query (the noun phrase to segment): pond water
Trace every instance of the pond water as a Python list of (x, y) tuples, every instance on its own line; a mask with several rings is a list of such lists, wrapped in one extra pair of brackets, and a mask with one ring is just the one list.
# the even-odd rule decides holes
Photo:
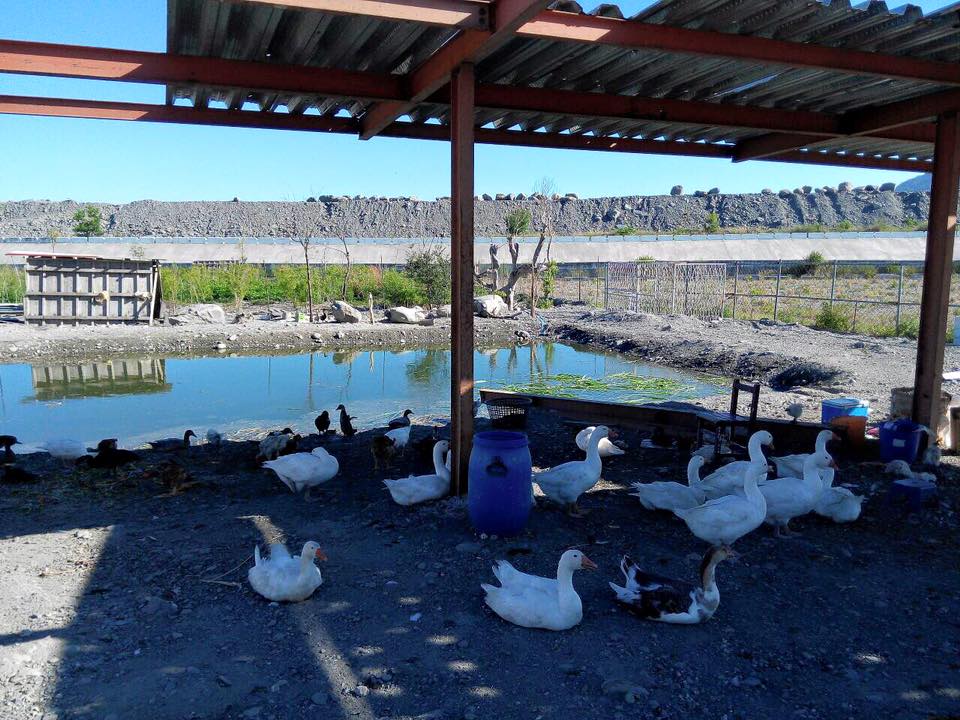
[[(181, 434), (185, 428), (193, 428), (201, 435), (212, 426), (234, 438), (255, 437), (266, 429), (288, 426), (303, 432), (313, 431), (313, 418), (325, 408), (332, 413), (338, 404), (345, 403), (360, 429), (378, 425), (410, 406), (418, 417), (441, 417), (449, 414), (450, 351), (444, 349), (379, 349), (282, 355), (191, 357), (149, 357), (54, 365), (0, 364), (0, 434), (13, 434), (29, 446), (50, 437), (68, 437), (89, 442), (112, 436), (131, 448), (150, 439)], [(708, 379), (637, 362), (617, 355), (556, 343), (475, 352), (475, 372), (478, 388), (504, 388), (626, 402), (694, 398), (717, 393), (719, 388)]]

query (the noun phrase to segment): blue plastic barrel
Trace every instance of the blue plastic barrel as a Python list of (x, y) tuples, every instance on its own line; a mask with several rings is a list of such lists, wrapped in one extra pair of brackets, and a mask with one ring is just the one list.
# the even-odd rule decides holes
[(909, 463), (913, 463), (917, 457), (921, 440), (925, 432), (921, 426), (908, 419), (884, 422), (879, 428), (880, 454), (883, 462), (890, 462), (894, 460), (903, 460)]
[(474, 527), (480, 532), (502, 536), (514, 535), (522, 531), (527, 522), (532, 504), (532, 488), (531, 479), (532, 463), (526, 433), (503, 431), (480, 432), (475, 435), (469, 465), (468, 488), (468, 513)]

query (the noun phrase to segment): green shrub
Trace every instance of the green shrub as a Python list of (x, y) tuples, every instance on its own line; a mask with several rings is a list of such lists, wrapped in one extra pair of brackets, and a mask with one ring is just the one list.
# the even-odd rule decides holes
[(798, 279), (806, 275), (814, 274), (820, 266), (824, 264), (826, 260), (823, 254), (817, 251), (812, 251), (804, 260), (790, 265), (784, 270), (784, 274)]
[(851, 221), (844, 219), (833, 226), (833, 231), (844, 232), (849, 232), (855, 230), (855, 225)]
[(718, 233), (720, 230), (720, 221), (718, 213), (713, 211), (708, 214), (705, 229), (707, 233)]
[[(439, 305), (450, 302), (451, 292), (451, 265), (450, 260), (443, 248), (438, 246), (425, 246), (412, 251), (408, 254), (403, 272), (423, 289), (427, 300), (430, 304)], [(530, 211), (525, 211), (527, 218)]]
[(613, 234), (617, 236), (626, 236), (637, 235), (638, 231), (634, 227), (630, 226), (621, 226), (614, 230)]
[(10, 303), (22, 303), (25, 291), (25, 277), (22, 271), (15, 267), (11, 266), (0, 266), (0, 301)]
[(426, 303), (426, 294), (422, 286), (415, 280), (403, 273), (396, 270), (386, 270), (382, 277), (382, 299), (388, 305), (396, 305), (407, 306), (420, 305)]
[(906, 318), (900, 320), (898, 336), (915, 339), (919, 336), (919, 318)]
[(835, 332), (850, 332), (852, 325), (852, 320), (838, 307), (831, 307), (829, 303), (824, 303), (814, 320), (814, 327), (823, 330), (827, 330)]

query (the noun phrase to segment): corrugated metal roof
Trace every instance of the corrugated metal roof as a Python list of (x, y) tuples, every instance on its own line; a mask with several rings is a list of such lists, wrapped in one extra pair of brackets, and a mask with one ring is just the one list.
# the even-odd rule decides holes
[[(532, 87), (838, 113), (911, 98), (947, 88), (936, 84), (810, 69), (798, 69), (746, 61), (593, 44), (515, 37), (477, 64), (477, 82)], [(456, 29), (358, 16), (336, 15), (266, 5), (205, 0), (168, 0), (168, 52), (172, 53), (398, 74), (410, 73), (456, 34)], [(662, 0), (631, 18), (643, 22), (960, 63), (960, 2), (925, 16), (917, 6), (907, 5), (891, 10), (884, 1), (851, 5), (849, 1), (799, 0)], [(763, 134), (754, 129), (722, 128), (647, 121), (606, 119), (480, 108), (477, 113), (477, 126), (625, 137), (730, 143)], [(252, 102), (264, 113), (283, 107), (290, 111), (361, 116), (371, 103), (352, 99), (183, 86), (168, 88), (168, 103), (184, 97), (200, 108), (215, 100), (235, 109)], [(929, 159), (933, 148), (928, 144), (867, 138), (835, 138), (808, 146), (819, 150)], [(448, 107), (424, 102), (409, 113), (412, 122), (447, 121)], [(623, 18), (616, 5), (599, 5), (590, 15)], [(555, 10), (584, 13), (578, 4), (564, 0), (551, 6)]]

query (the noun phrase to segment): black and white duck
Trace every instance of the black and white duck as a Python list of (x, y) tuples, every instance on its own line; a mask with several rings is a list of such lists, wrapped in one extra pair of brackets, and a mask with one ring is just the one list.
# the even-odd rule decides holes
[(412, 415), (412, 410), (406, 409), (401, 416), (396, 417), (390, 420), (388, 424), (388, 429), (395, 429), (405, 427), (409, 427), (411, 424), (410, 415)]
[(625, 578), (625, 586), (608, 583), (616, 594), (617, 601), (627, 607), (635, 614), (644, 619), (674, 624), (697, 624), (710, 619), (719, 606), (720, 596), (715, 577), (716, 566), (724, 560), (735, 558), (737, 554), (727, 546), (717, 546), (707, 551), (700, 564), (698, 585), (643, 572), (626, 554), (619, 564)]
[(77, 467), (82, 467), (104, 469), (115, 469), (123, 465), (140, 460), (139, 454), (129, 450), (118, 448), (116, 439), (103, 439), (98, 444), (96, 454), (82, 456), (76, 460)]
[(0, 435), (0, 448), (2, 448), (4, 452), (3, 463), (11, 463), (15, 461), (16, 456), (12, 449), (13, 445), (21, 444), (15, 436), (9, 435)]
[(191, 439), (197, 437), (192, 429), (187, 429), (184, 433), (182, 438), (166, 438), (148, 442), (153, 450), (166, 451), (182, 450), (190, 447)]
[(316, 417), (314, 421), (315, 426), (319, 435), (323, 435), (327, 433), (330, 427), (330, 417), (328, 411), (324, 410), (321, 414)]
[(336, 408), (340, 413), (339, 422), (341, 433), (348, 438), (352, 437), (356, 434), (356, 430), (353, 426), (351, 421), (356, 418), (349, 415), (344, 405), (340, 404)]

